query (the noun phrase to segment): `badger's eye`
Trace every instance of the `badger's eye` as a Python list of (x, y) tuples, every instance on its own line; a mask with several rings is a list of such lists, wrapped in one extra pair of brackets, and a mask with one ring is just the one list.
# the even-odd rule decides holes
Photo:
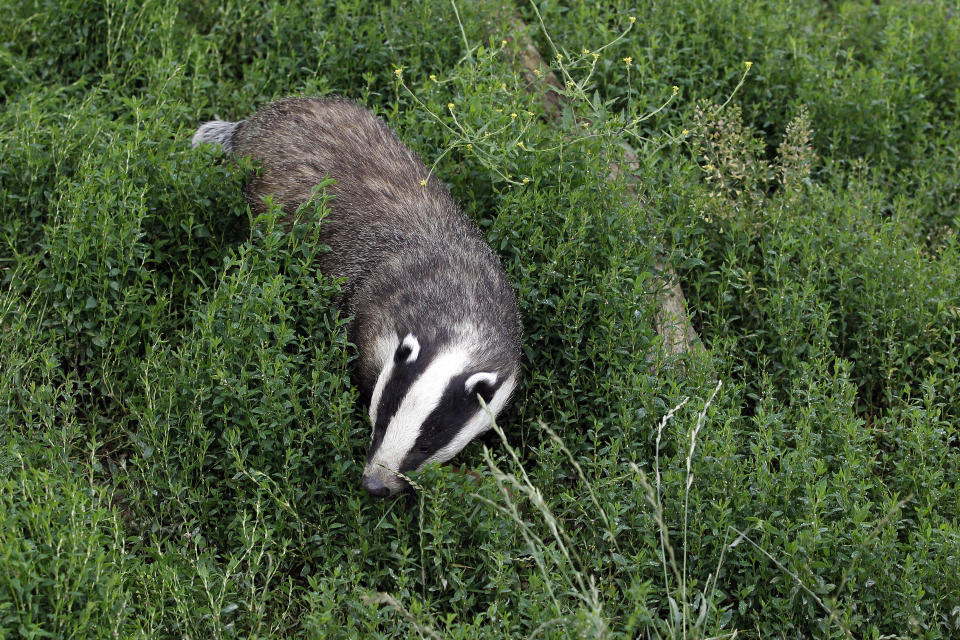
[(397, 364), (414, 362), (417, 358), (419, 354), (420, 348), (419, 342), (413, 334), (408, 334), (398, 347), (395, 353), (395, 361)]

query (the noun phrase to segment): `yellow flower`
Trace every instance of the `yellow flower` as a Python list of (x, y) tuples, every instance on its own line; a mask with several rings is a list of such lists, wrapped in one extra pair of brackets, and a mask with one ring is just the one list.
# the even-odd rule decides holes
[(678, 93), (680, 90), (678, 86), (674, 85), (672, 88), (673, 92), (674, 95)]
[(510, 116), (513, 120), (514, 119), (517, 117), (517, 114), (515, 113), (511, 113)]
[(523, 184), (527, 184), (530, 182), (530, 178), (528, 177), (524, 177), (522, 182)]
[(426, 180), (424, 179), (425, 180), (421, 180), (420, 183), (421, 186), (426, 186)]
[(506, 46), (507, 44), (507, 40), (503, 39), (505, 40), (501, 40), (501, 46)]
[(556, 53), (556, 59), (559, 63), (560, 62), (562, 61), (564, 56), (562, 54), (558, 53), (557, 55)]
[(592, 54), (593, 60), (596, 61), (599, 59), (600, 55), (599, 53), (595, 52), (593, 53)]
[(525, 114), (530, 117), (534, 116), (534, 113), (530, 111), (525, 111)]
[(430, 80), (436, 82), (437, 80), (437, 78), (435, 74), (431, 74), (429, 77)]
[(636, 17), (634, 16), (630, 16), (629, 19), (629, 21), (631, 25), (635, 23), (636, 21)]
[(470, 143), (469, 142), (466, 146), (466, 147), (468, 150), (472, 150), (473, 149), (473, 145)]
[(524, 147), (524, 143), (522, 140), (517, 142), (517, 146), (521, 148), (522, 150)]
[(571, 80), (567, 80), (566, 82), (566, 86), (568, 89), (573, 87), (574, 86), (574, 82)]
[(587, 55), (591, 52), (586, 48), (583, 48), (582, 51), (582, 55)]
[(501, 83), (501, 85), (500, 87), (502, 91), (506, 91), (507, 89), (506, 83)]
[(625, 57), (622, 59), (625, 64), (627, 67), (631, 66), (632, 62), (632, 57)]
[(397, 78), (401, 78), (402, 76), (402, 68), (396, 68), (394, 71), (395, 75)]
[(454, 103), (450, 102), (447, 106), (449, 110), (453, 111), (455, 107)]
[(689, 134), (689, 130), (685, 129), (681, 131), (681, 136), (685, 137)]
[(748, 70), (752, 67), (753, 63), (752, 61), (745, 61), (745, 63), (744, 63), (747, 70)]

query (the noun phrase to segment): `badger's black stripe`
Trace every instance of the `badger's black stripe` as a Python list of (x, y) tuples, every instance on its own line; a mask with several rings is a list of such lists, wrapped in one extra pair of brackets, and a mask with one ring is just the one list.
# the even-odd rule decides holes
[(474, 415), (483, 409), (477, 398), (478, 394), (489, 404), (502, 382), (491, 385), (484, 383), (478, 383), (473, 392), (468, 394), (465, 390), (465, 381), (476, 372), (467, 372), (453, 377), (444, 391), (438, 404), (423, 423), (421, 431), (413, 448), (402, 461), (399, 471), (404, 472), (416, 469), (427, 459), (448, 444)]
[(374, 427), (372, 443), (368, 455), (368, 460), (373, 458), (381, 443), (388, 424), (397, 412), (403, 399), (411, 386), (422, 374), (436, 354), (436, 349), (431, 345), (421, 344), (419, 355), (413, 363), (406, 363), (406, 358), (410, 351), (401, 344), (394, 353), (394, 368), (391, 376), (385, 386), (377, 408), (377, 419)]

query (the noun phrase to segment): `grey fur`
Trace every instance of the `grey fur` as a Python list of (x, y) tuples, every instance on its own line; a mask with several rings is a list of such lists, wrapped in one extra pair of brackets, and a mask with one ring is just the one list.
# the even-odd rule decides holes
[(340, 99), (286, 99), (269, 105), (239, 123), (211, 122), (200, 127), (193, 141), (219, 141), (225, 150), (260, 161), (260, 173), (251, 179), (246, 194), (251, 206), (260, 213), (264, 208), (263, 197), (270, 194), (289, 216), (311, 195), (312, 188), (328, 175), (337, 182), (328, 188), (330, 213), (321, 226), (321, 240), (332, 249), (321, 256), (321, 270), (328, 276), (347, 278), (341, 305), (354, 319), (348, 331), (359, 352), (358, 372), (361, 388), (370, 393), (384, 364), (377, 352), (377, 341), (388, 334), (401, 339), (410, 332), (426, 345), (454, 341), (470, 344), (473, 371), (498, 371), (502, 380), (519, 371), (520, 328), (514, 293), (498, 260), (475, 225), (459, 209), (444, 186), (380, 119), (355, 103)]

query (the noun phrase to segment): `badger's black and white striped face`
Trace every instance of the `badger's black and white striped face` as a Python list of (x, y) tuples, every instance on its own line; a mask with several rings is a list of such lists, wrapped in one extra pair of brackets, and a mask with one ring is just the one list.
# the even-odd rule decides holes
[(505, 406), (516, 384), (515, 371), (484, 370), (475, 366), (469, 345), (453, 343), (436, 344), (422, 343), (414, 334), (408, 334), (401, 340), (383, 341), (380, 350), (384, 363), (371, 397), (370, 416), (372, 427), (370, 452), (363, 476), (363, 486), (372, 494), (385, 497), (402, 489), (407, 485), (398, 474), (419, 469), (430, 462), (444, 462), (454, 457), (474, 438), (491, 427), (490, 415), (483, 409), (478, 397), (482, 398), (494, 416)]

